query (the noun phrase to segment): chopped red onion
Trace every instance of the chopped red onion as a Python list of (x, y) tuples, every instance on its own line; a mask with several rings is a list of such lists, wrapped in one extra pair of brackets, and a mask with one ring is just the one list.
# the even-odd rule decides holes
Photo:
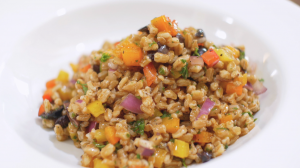
[(127, 110), (133, 113), (134, 113), (138, 114), (143, 113), (140, 108), (141, 104), (142, 104), (142, 100), (139, 99), (132, 94), (130, 92), (127, 97), (122, 101), (120, 105), (124, 107)]
[(199, 65), (203, 67), (204, 66), (204, 62), (202, 57), (194, 56), (190, 56), (190, 59), (191, 65)]
[(255, 74), (257, 68), (257, 64), (254, 62), (250, 62), (248, 68), (247, 69), (247, 73), (253, 75)]
[(70, 81), (71, 84), (75, 84), (76, 82), (76, 80), (72, 79)]
[(117, 70), (116, 69), (109, 69), (109, 72), (113, 72)]
[(207, 98), (203, 104), (197, 117), (196, 120), (201, 116), (205, 114), (205, 115), (209, 115), (210, 112), (213, 107), (214, 107), (215, 103), (216, 102), (211, 101), (210, 98)]
[(83, 100), (79, 99), (75, 101), (77, 102), (75, 103), (79, 103), (79, 104), (83, 102)]
[(139, 148), (138, 146), (138, 150), (137, 148), (136, 153), (140, 154), (140, 155), (148, 157), (153, 155), (154, 153), (154, 149), (151, 149), (140, 146)]
[(263, 84), (263, 83), (257, 80), (254, 84), (253, 87), (253, 89), (254, 93), (258, 95), (263, 93), (267, 91), (267, 89)]
[(244, 88), (249, 89), (247, 90), (253, 91), (253, 87), (251, 83), (249, 82), (248, 81), (246, 85), (244, 85)]
[(78, 127), (80, 123), (79, 121), (78, 121), (74, 118), (70, 117), (69, 111), (68, 113), (67, 111), (67, 115), (70, 121), (74, 126), (78, 128)]
[(92, 129), (96, 129), (97, 122), (93, 121), (91, 122), (90, 123), (88, 129), (88, 133), (91, 132)]

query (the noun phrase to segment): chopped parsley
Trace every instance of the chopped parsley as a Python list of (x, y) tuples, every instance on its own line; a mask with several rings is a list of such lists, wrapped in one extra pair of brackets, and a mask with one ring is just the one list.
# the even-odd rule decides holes
[(217, 110), (216, 106), (215, 109), (214, 107), (211, 111)]
[(161, 117), (162, 119), (168, 117), (170, 118), (168, 119), (172, 119), (171, 114), (164, 111), (162, 116)]
[(72, 113), (71, 117), (74, 118), (76, 117), (76, 114), (74, 113)]
[(138, 120), (134, 122), (132, 122), (133, 127), (132, 130), (137, 133), (141, 135), (144, 135), (144, 131), (145, 125), (144, 119), (139, 119), (141, 120)]
[(225, 150), (229, 149), (228, 148), (228, 145), (226, 143), (225, 145)]
[(184, 30), (183, 33), (185, 36), (187, 32)]
[(262, 78), (258, 80), (261, 82), (264, 82), (264, 79)]
[(154, 41), (151, 43), (149, 43), (149, 47), (152, 47), (153, 44), (158, 44)]
[(172, 23), (170, 22), (167, 23), (171, 26), (172, 26)]
[(240, 49), (240, 54), (239, 58), (240, 60), (245, 59), (245, 52), (241, 50)]
[(217, 49), (219, 48), (215, 45), (212, 46)]
[(88, 89), (87, 84), (83, 84), (79, 81), (77, 81), (77, 84), (80, 84), (82, 86), (84, 93), (85, 96)]
[(224, 130), (230, 130), (227, 128), (217, 128), (217, 130), (223, 129)]
[(252, 119), (253, 117), (253, 116), (250, 112), (243, 112), (242, 115), (247, 114), (245, 113), (249, 113), (248, 114)]
[(181, 59), (182, 64), (183, 63), (186, 63), (186, 60), (185, 59)]
[(136, 98), (139, 98), (137, 99), (141, 100), (141, 97), (140, 96), (136, 96)]
[(206, 148), (205, 147), (205, 151), (210, 152), (212, 152), (212, 149)]
[(180, 113), (179, 109), (177, 112), (176, 110), (176, 114), (179, 114)]
[(244, 127), (248, 127), (246, 126), (249, 124), (245, 123)]
[(119, 143), (117, 143), (114, 145), (116, 149), (116, 151), (122, 148), (123, 146)]
[(197, 134), (200, 134), (201, 132), (202, 131), (198, 130)]
[(101, 62), (106, 62), (111, 56), (109, 54), (105, 53), (103, 53), (101, 58), (100, 59)]
[[(182, 74), (182, 75), (186, 80), (189, 74), (188, 73), (188, 63), (186, 63), (186, 65), (181, 69), (180, 74)], [(181, 61), (183, 61), (182, 59)], [(185, 59), (185, 61), (186, 61), (186, 60)]]
[(135, 62), (138, 62), (138, 60), (135, 60)]
[(73, 139), (77, 139), (77, 138), (76, 134), (73, 138)]
[(205, 74), (207, 70), (207, 69), (204, 65), (203, 69), (204, 67)]
[(141, 159), (141, 158), (140, 154), (137, 154), (137, 159)]
[(165, 91), (165, 87), (163, 87), (162, 90)]
[(159, 74), (164, 75), (165, 75), (165, 70), (161, 67), (159, 70)]
[(130, 138), (130, 134), (128, 133), (125, 135), (129, 138)]
[(172, 138), (171, 140), (170, 138), (170, 142), (174, 143), (175, 141), (176, 140)]
[(238, 108), (236, 107), (232, 108), (235, 110), (238, 110)]
[(196, 47), (193, 55), (200, 56), (199, 52), (199, 48), (197, 47)]
[(185, 162), (185, 159), (182, 159), (182, 162), (183, 166), (187, 168), (187, 166)]
[(197, 106), (200, 108), (201, 108), (201, 105), (198, 104)]
[(106, 146), (106, 145), (99, 144), (95, 142), (92, 143), (96, 146), (94, 147), (96, 147), (100, 149), (100, 150)]
[(255, 122), (258, 118), (255, 118), (254, 121)]

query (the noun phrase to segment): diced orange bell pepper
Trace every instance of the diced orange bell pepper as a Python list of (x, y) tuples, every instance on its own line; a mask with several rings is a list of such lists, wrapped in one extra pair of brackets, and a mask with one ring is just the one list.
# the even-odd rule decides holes
[(219, 120), (219, 122), (220, 124), (225, 123), (232, 120), (232, 118), (233, 120), (232, 115), (227, 115), (223, 117)]
[(121, 52), (121, 56), (123, 60), (125, 65), (128, 66), (140, 66), (140, 62), (141, 62), (143, 56), (143, 52), (142, 49), (133, 43), (127, 40), (126, 40), (120, 45), (122, 45)]
[(116, 137), (116, 130), (114, 126), (109, 126), (105, 128), (105, 136), (109, 143), (113, 144), (113, 145), (117, 143), (118, 141), (119, 143), (120, 138), (118, 137)]
[(53, 101), (51, 97), (52, 95), (52, 90), (51, 89), (47, 89), (44, 93), (43, 98), (42, 96), (43, 100), (48, 99), (51, 103)]
[(164, 15), (162, 15), (162, 16), (154, 18), (155, 19), (151, 20), (152, 25), (153, 25), (157, 28), (159, 32), (167, 32), (171, 34), (172, 36), (176, 36), (177, 32), (177, 23), (174, 19), (173, 23), (169, 18)]
[(243, 74), (242, 76), (234, 78), (234, 81), (239, 81), (243, 84), (240, 85), (245, 86), (243, 85), (247, 84), (247, 73)]
[(242, 85), (238, 86), (234, 85), (236, 84), (231, 83), (227, 83), (226, 88), (226, 92), (227, 94), (238, 93), (236, 94), (240, 96), (241, 94), (242, 96), (242, 92), (243, 86)]
[(162, 125), (163, 123), (166, 127), (166, 131), (169, 133), (173, 133), (177, 132), (178, 128), (179, 130), (180, 119), (178, 118), (172, 118), (166, 117), (162, 119)]
[(181, 158), (185, 158), (188, 157), (189, 153), (189, 143), (186, 142), (181, 140), (176, 139), (175, 138), (174, 143), (173, 149), (171, 149), (173, 155)]
[(204, 62), (210, 67), (214, 66), (220, 59), (218, 55), (213, 49), (209, 49), (208, 51), (203, 54), (202, 54), (201, 58), (202, 57)]
[(56, 79), (53, 79), (47, 82), (46, 83), (46, 88), (49, 89), (53, 88), (56, 84)]
[(145, 75), (147, 83), (148, 86), (152, 86), (150, 85), (156, 80), (157, 76), (157, 72), (152, 62), (150, 63), (143, 68), (144, 75)]
[(204, 145), (206, 143), (210, 143), (211, 141), (211, 137), (212, 139), (213, 134), (209, 132), (203, 131), (204, 132), (200, 132), (200, 134), (196, 134), (193, 139), (194, 141), (200, 143)]
[(150, 157), (149, 157), (148, 161), (150, 162), (154, 162), (153, 165), (153, 166), (157, 168), (161, 168), (163, 164), (164, 160), (166, 156), (167, 152), (166, 150), (157, 148), (155, 151), (154, 155)]
[(89, 64), (80, 69), (80, 71), (86, 73), (88, 70), (89, 69), (91, 68), (91, 65)]
[(42, 103), (39, 109), (38, 116), (40, 116), (45, 112), (44, 105), (43, 103)]

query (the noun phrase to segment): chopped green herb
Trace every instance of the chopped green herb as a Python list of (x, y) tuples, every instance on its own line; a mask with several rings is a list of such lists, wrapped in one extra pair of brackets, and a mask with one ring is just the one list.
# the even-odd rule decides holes
[(201, 105), (198, 104), (197, 106), (200, 108), (201, 108)]
[(199, 49), (200, 48), (196, 47), (193, 55), (198, 56), (200, 56), (199, 51)]
[(204, 68), (205, 74), (207, 70), (206, 66), (205, 65)]
[(256, 117), (254, 120), (254, 123), (257, 119)]
[(179, 109), (177, 112), (176, 110), (176, 114), (179, 114), (180, 113)]
[(132, 123), (133, 127), (132, 130), (141, 135), (144, 135), (144, 131), (145, 125), (144, 119), (139, 119), (141, 120), (138, 120)]
[(116, 151), (122, 148), (123, 146), (119, 143), (117, 143), (114, 145), (116, 149)]
[(253, 118), (253, 116), (250, 112), (243, 112), (242, 115), (246, 114), (247, 113), (248, 113), (249, 116)]
[(186, 63), (186, 60), (185, 59), (181, 59), (182, 64), (183, 63)]
[(141, 159), (141, 158), (140, 154), (137, 154), (137, 159)]
[(249, 124), (245, 123), (244, 127), (248, 127), (246, 126)]
[(261, 82), (264, 82), (264, 79), (262, 78), (258, 80)]
[(205, 147), (205, 151), (210, 152), (212, 152), (212, 149), (206, 148)]
[(130, 138), (130, 134), (128, 133), (125, 135), (129, 138)]
[(106, 146), (106, 145), (99, 144), (95, 142), (92, 143), (96, 146), (94, 147), (96, 147), (100, 149), (100, 150)]
[(163, 87), (162, 90), (165, 91), (165, 87)]
[(225, 146), (225, 150), (228, 149), (228, 145), (226, 143)]
[(135, 60), (135, 62), (138, 62), (138, 60)]
[(186, 80), (189, 74), (188, 73), (188, 63), (186, 63), (186, 65), (181, 69), (180, 74), (182, 74), (182, 75)]
[(172, 26), (172, 23), (170, 22), (167, 23), (171, 26)]
[(105, 62), (111, 57), (109, 54), (105, 53), (103, 53), (101, 59), (100, 57), (100, 61), (104, 63)]
[(175, 141), (176, 140), (172, 138), (171, 140), (170, 138), (170, 142), (174, 143)]
[(141, 100), (141, 97), (140, 96), (136, 96), (136, 98), (139, 98), (137, 99)]
[(235, 110), (238, 110), (238, 108), (236, 107), (232, 108)]
[(218, 130), (221, 129), (226, 130), (230, 130), (227, 128), (217, 128)]
[(73, 139), (77, 139), (77, 138), (76, 134), (73, 138)]
[(240, 54), (239, 58), (240, 60), (245, 59), (245, 52), (241, 50), (240, 49)]
[(216, 106), (215, 109), (214, 107), (211, 111), (217, 110)]
[(183, 33), (185, 36), (187, 32), (184, 30)]
[(163, 118), (169, 117), (169, 119), (172, 119), (171, 114), (164, 111), (162, 116), (160, 117)]
[(149, 47), (152, 47), (153, 44), (158, 44), (154, 41), (151, 43), (149, 43)]
[(182, 162), (183, 166), (187, 168), (187, 166), (185, 162), (185, 159), (182, 159)]
[(217, 49), (219, 48), (215, 45), (212, 46)]
[(159, 70), (159, 74), (164, 75), (165, 75), (164, 67), (163, 69), (162, 66)]
[(85, 96), (88, 89), (87, 84), (83, 84), (79, 81), (77, 81), (77, 84), (80, 84), (82, 86), (84, 93)]
[(74, 113), (73, 112), (71, 117), (74, 118), (76, 117), (76, 114)]
[(202, 131), (198, 130), (197, 134), (200, 134), (201, 132)]

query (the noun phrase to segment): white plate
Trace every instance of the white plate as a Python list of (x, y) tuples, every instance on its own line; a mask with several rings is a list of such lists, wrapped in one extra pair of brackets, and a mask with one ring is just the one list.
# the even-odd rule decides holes
[(297, 98), (299, 91), (299, 49), (300, 27), (299, 23), (300, 9), (290, 2), (282, 1), (272, 4), (267, 2), (261, 3), (250, 1), (245, 2), (233, 1), (202, 2), (194, 1), (144, 1), (123, 1), (81, 2), (63, 1), (59, 3), (46, 3), (53, 2), (48, 0), (38, 4), (34, 4), (21, 2), (17, 5), (4, 4), (0, 9), (2, 16), (0, 30), (0, 57), (0, 79), (1, 83), (0, 92), (1, 131), (1, 164), (5, 167), (78, 167), (82, 151), (74, 147), (71, 141), (58, 142), (53, 131), (41, 128), (41, 121), (37, 116), (38, 109), (46, 81), (55, 77), (61, 68), (70, 72), (69, 62), (75, 62), (80, 55), (99, 48), (104, 40), (115, 41), (126, 36), (147, 24), (155, 17), (164, 14), (178, 21), (181, 28), (191, 26), (204, 29), (207, 38), (218, 44), (244, 44), (246, 48), (246, 55), (253, 61), (258, 63), (258, 76), (265, 79), (265, 84), (269, 90), (261, 98), (261, 110), (255, 116), (256, 120), (256, 127), (247, 135), (241, 138), (221, 156), (205, 164), (197, 165), (192, 167), (212, 167), (216, 166), (229, 167), (300, 167), (298, 162), (300, 149), (298, 143), (300, 127), (298, 123), (300, 115)]

